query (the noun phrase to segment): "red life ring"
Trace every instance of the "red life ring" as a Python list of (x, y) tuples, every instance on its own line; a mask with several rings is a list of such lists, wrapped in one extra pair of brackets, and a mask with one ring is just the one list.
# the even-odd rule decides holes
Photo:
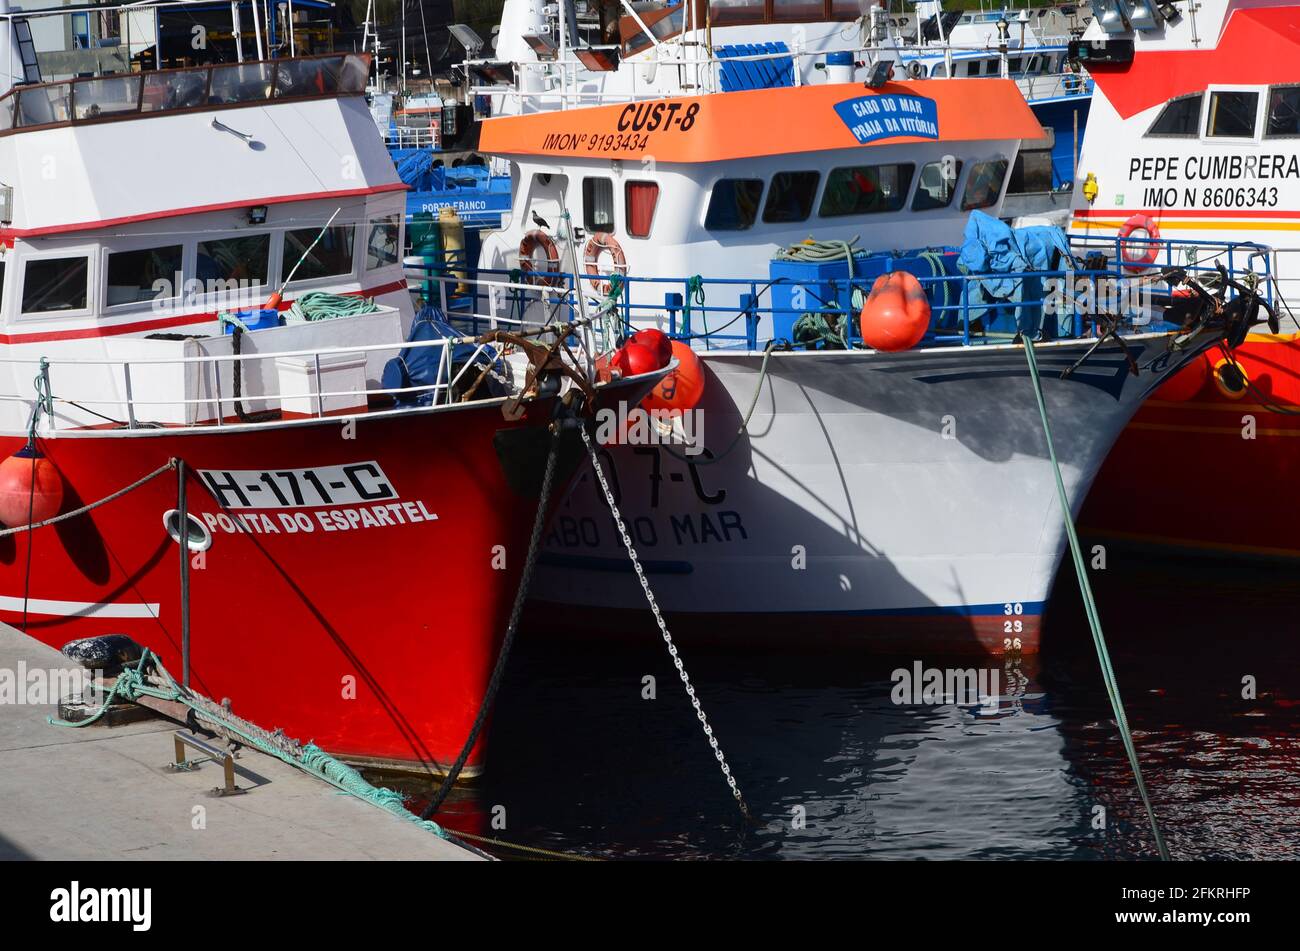
[[(526, 233), (521, 240), (518, 253), (519, 267), (525, 281), (541, 285), (558, 286), (563, 282), (559, 275), (560, 267), (559, 254), (553, 239), (543, 231), (535, 229)], [(545, 256), (544, 266), (540, 269), (534, 255), (538, 248), (542, 250)]]
[(1119, 229), (1118, 234), (1121, 262), (1126, 270), (1135, 273), (1142, 273), (1157, 260), (1158, 249), (1155, 243), (1144, 244), (1140, 246), (1135, 246), (1135, 251), (1140, 250), (1141, 254), (1130, 254), (1126, 240), (1135, 232), (1142, 231), (1151, 242), (1157, 242), (1160, 238), (1159, 228), (1151, 217), (1143, 214), (1134, 214)]
[[(600, 275), (599, 260), (602, 252), (608, 252), (612, 260), (614, 272), (625, 275), (627, 271), (626, 257), (618, 241), (609, 233), (597, 232), (592, 234), (584, 248), (584, 259), (586, 274), (596, 276)], [(601, 294), (608, 294), (612, 287), (608, 280), (591, 281), (592, 289)]]

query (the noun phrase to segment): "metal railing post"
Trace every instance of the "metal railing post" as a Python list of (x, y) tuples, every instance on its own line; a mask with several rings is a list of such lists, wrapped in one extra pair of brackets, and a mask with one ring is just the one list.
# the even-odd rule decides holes
[(129, 428), (133, 429), (137, 428), (137, 424), (133, 402), (133, 392), (130, 363), (124, 361), (123, 365), (124, 379), (127, 402), (127, 411)]

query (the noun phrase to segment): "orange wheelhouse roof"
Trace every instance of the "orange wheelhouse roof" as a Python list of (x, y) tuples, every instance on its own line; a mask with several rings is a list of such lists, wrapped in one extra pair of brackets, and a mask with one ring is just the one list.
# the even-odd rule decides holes
[(1016, 85), (1009, 80), (983, 78), (892, 83), (873, 90), (856, 83), (789, 87), (659, 99), (525, 115), (490, 118), (483, 122), (479, 150), (493, 154), (618, 159), (652, 158), (661, 163), (697, 163), (910, 142), (1039, 139), (1043, 131)]

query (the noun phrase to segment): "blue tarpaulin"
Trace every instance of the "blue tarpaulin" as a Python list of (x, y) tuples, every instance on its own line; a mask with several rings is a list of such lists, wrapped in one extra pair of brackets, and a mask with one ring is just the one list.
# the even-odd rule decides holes
[(1032, 306), (972, 307), (971, 318), (982, 317), (985, 329), (1009, 332), (1020, 331), (1041, 337), (1041, 302), (1043, 295), (1043, 278), (1021, 276), (1022, 272), (1057, 270), (1070, 259), (1068, 240), (1061, 228), (1053, 226), (1032, 226), (1015, 229), (996, 218), (977, 210), (972, 212), (966, 226), (958, 263), (970, 274), (993, 274), (1007, 276), (977, 281), (971, 291), (971, 304), (1018, 304), (1023, 301), (1034, 302)]

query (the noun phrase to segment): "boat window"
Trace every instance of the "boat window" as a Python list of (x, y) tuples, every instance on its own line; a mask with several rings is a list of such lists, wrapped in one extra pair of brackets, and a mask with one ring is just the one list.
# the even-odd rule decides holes
[(207, 71), (168, 71), (143, 73), (142, 112), (152, 112), (191, 108), (203, 106), (206, 95), (208, 76)]
[(353, 246), (355, 229), (352, 225), (331, 227), (322, 232), (319, 228), (286, 231), (282, 264), (282, 280), (288, 281), (291, 271), (295, 282), (351, 274), (353, 267)]
[(831, 0), (831, 21), (856, 20), (863, 16), (858, 0)]
[(399, 217), (395, 215), (371, 223), (367, 242), (366, 261), (366, 269), (370, 270), (398, 262), (400, 251), (400, 224)]
[(182, 245), (110, 253), (107, 258), (106, 305), (111, 306), (177, 296), (180, 292), (182, 280)]
[(804, 221), (810, 216), (821, 173), (814, 171), (780, 172), (773, 177), (762, 219), (770, 223), (783, 223)]
[(266, 283), (268, 268), (270, 241), (269, 233), (251, 235), (199, 242), (195, 276), (201, 281), (219, 280), (247, 282), (245, 286), (256, 286)]
[(7, 96), (0, 100), (0, 131), (4, 131), (13, 128), (14, 122), (14, 116), (15, 96)]
[(1249, 138), (1254, 136), (1256, 116), (1260, 93), (1252, 91), (1220, 90), (1211, 92), (1206, 125), (1206, 135), (1214, 137), (1240, 137)]
[(921, 169), (917, 188), (912, 204), (912, 211), (922, 211), (946, 208), (951, 204), (962, 168), (962, 162), (954, 159), (946, 159), (925, 164)]
[(1012, 167), (1010, 182), (1007, 189), (1009, 194), (1030, 194), (1048, 192), (1052, 190), (1052, 148), (1032, 149), (1021, 148)]
[(1008, 57), (1008, 71), (1013, 74), (1018, 73), (1021, 69), (1022, 59), (1019, 57)]
[(903, 209), (915, 169), (911, 162), (885, 165), (836, 168), (829, 173), (819, 212), (821, 217), (828, 217), (898, 211)]
[(271, 92), (271, 74), (274, 64), (266, 63), (236, 64), (213, 67), (208, 98), (209, 104), (221, 104), (259, 101), (268, 99)]
[(88, 294), (88, 257), (77, 257), (28, 260), (25, 265), (22, 301), (22, 312), (26, 314), (86, 309)]
[(705, 229), (717, 231), (732, 231), (749, 229), (756, 219), (763, 188), (762, 179), (721, 179), (713, 187), (705, 221)]
[(824, 5), (821, 0), (772, 0), (772, 18), (773, 22), (786, 21), (806, 21), (812, 19), (821, 19), (824, 14)]
[(615, 220), (614, 202), (612, 181), (606, 178), (586, 177), (582, 182), (584, 228), (590, 232), (613, 233)]
[(284, 59), (279, 61), (276, 77), (274, 95), (278, 98), (296, 96), (310, 96), (330, 94), (338, 91), (340, 87), (340, 73), (343, 67), (343, 56), (308, 59)]
[(633, 237), (643, 238), (649, 236), (659, 193), (659, 186), (656, 182), (630, 181), (625, 184), (625, 208), (627, 233)]
[(92, 79), (77, 83), (73, 87), (73, 107), (75, 118), (79, 120), (95, 118), (136, 111), (139, 103), (141, 84), (141, 75), (114, 76)]
[(47, 86), (38, 86), (20, 90), (18, 94), (18, 106), (17, 113), (19, 126), (31, 126), (70, 121), (70, 87), (66, 82)]
[(727, 24), (750, 23), (762, 23), (765, 18), (765, 0), (708, 0), (711, 25), (715, 27)]
[(947, 67), (946, 63), (937, 63), (932, 68), (930, 74), (931, 78), (947, 78)]
[(1147, 132), (1147, 136), (1192, 137), (1196, 136), (1202, 100), (1202, 93), (1176, 98), (1168, 102)]
[(1001, 193), (1009, 163), (1004, 159), (974, 163), (968, 177), (961, 206), (963, 211), (988, 207), (996, 204)]
[(1265, 133), (1265, 138), (1300, 136), (1300, 85), (1274, 86), (1269, 91), (1268, 118)]

